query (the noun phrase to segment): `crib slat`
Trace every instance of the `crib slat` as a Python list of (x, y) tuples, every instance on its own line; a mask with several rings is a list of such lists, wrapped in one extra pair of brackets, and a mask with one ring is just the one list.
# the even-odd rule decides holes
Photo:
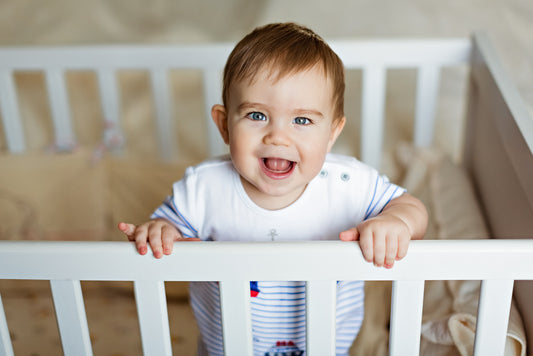
[(204, 103), (208, 130), (209, 152), (211, 157), (222, 155), (227, 151), (226, 146), (220, 136), (218, 129), (211, 119), (211, 109), (214, 104), (222, 103), (221, 97), (222, 89), (222, 75), (221, 70), (217, 69), (207, 70), (206, 68), (203, 73)]
[(253, 355), (253, 346), (251, 329), (250, 284), (248, 281), (230, 280), (225, 280), (219, 282), (224, 346), (224, 351), (225, 355)]
[(48, 96), (49, 96), (51, 112), (54, 125), (55, 137), (55, 147), (60, 150), (71, 150), (75, 143), (75, 138), (72, 127), (69, 109), (69, 101), (66, 86), (65, 74), (63, 70), (54, 68), (46, 70), (46, 81)]
[(164, 67), (162, 68), (152, 68), (150, 71), (151, 82), (157, 120), (158, 138), (160, 157), (165, 160), (169, 161), (173, 158), (175, 153), (174, 136), (175, 133), (172, 118), (172, 110), (170, 96), (170, 91), (171, 89), (168, 80), (168, 69)]
[(97, 70), (98, 81), (100, 96), (100, 100), (102, 107), (103, 117), (106, 124), (112, 125), (112, 129), (119, 134), (122, 135), (120, 120), (119, 90), (118, 88), (114, 70), (107, 68)]
[(420, 345), (421, 325), (424, 288), (424, 281), (393, 281), (391, 309), (390, 338), (389, 348), (390, 352), (390, 356), (401, 355), (411, 355), (415, 356), (419, 355)]
[(504, 355), (505, 344), (514, 282), (513, 280), (484, 280), (481, 285), (476, 326), (476, 333), (474, 347), (474, 356), (489, 355)]
[(439, 86), (440, 69), (439, 67), (427, 65), (419, 68), (417, 82), (416, 106), (415, 113), (415, 126), (414, 141), (416, 146), (421, 147), (426, 147), (431, 145), (433, 138), (435, 114), (436, 110)]
[(172, 355), (170, 332), (164, 283), (164, 281), (140, 281), (134, 281), (135, 295), (143, 348), (143, 355), (148, 356), (152, 355), (156, 356), (160, 355), (164, 356), (168, 356)]
[(85, 310), (80, 281), (72, 280), (51, 280), (50, 282), (59, 331), (63, 348), (63, 351), (66, 356), (71, 355), (92, 355), (92, 349)]
[(336, 307), (336, 281), (332, 280), (326, 280), (324, 281), (307, 281), (306, 288), (306, 312), (307, 318), (306, 322), (307, 332), (307, 356), (320, 356), (335, 355)]
[(5, 314), (1, 297), (0, 295), (0, 356), (12, 356), (14, 355), (11, 341), (9, 331)]
[(386, 71), (384, 67), (376, 65), (365, 67), (363, 72), (362, 95), (362, 103), (361, 146), (361, 155), (362, 161), (374, 167), (379, 169), (381, 160), (383, 136), (386, 78)]
[(5, 136), (9, 151), (13, 153), (21, 153), (25, 151), (26, 145), (19, 110), (17, 98), (17, 94), (12, 72), (8, 70), (0, 70), (0, 108), (1, 110)]

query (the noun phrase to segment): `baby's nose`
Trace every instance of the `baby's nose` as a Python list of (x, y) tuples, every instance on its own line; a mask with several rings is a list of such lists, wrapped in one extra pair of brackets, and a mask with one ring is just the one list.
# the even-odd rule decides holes
[(288, 134), (287, 130), (282, 127), (271, 127), (271, 128), (268, 132), (264, 137), (264, 143), (268, 145), (285, 146), (289, 146), (291, 142), (290, 138)]

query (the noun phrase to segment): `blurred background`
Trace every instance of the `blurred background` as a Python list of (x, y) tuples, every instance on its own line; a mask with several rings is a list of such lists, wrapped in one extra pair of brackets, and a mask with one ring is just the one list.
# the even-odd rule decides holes
[(336, 0), (327, 2), (318, 0), (153, 0), (148, 2), (140, 0), (103, 0), (81, 1), (57, 0), (43, 1), (21, 0), (1, 0), (0, 5), (0, 45), (50, 45), (124, 43), (158, 43), (162, 44), (222, 41), (236, 41), (256, 26), (271, 22), (284, 21), (294, 21), (310, 27), (327, 40), (331, 38), (452, 37), (465, 37), (478, 30), (487, 32), (529, 107), (533, 112), (533, 0), (450, 0), (446, 1), (428, 0)]
[[(271, 22), (292, 21), (308, 26), (327, 40), (341, 38), (434, 38), (467, 37), (476, 31), (486, 32), (511, 78), (515, 83), (529, 110), (533, 114), (533, 0), (451, 0), (447, 1), (427, 0), (336, 0), (327, 2), (316, 0), (200, 0), (155, 0), (148, 2), (140, 0), (46, 1), (16, 0), (0, 0), (0, 46), (25, 45), (158, 44), (168, 45), (182, 43), (236, 42), (255, 27)], [(465, 72), (451, 74), (452, 81), (447, 82), (444, 75), (441, 84), (442, 99), (437, 111), (436, 134), (437, 145), (458, 161), (461, 156), (464, 127), (464, 103), (459, 102), (465, 95), (466, 87), (457, 85), (457, 77), (469, 74)], [(389, 71), (386, 116), (390, 128), (386, 142), (409, 140), (412, 134), (409, 128), (413, 115), (412, 98), (414, 94), (416, 73), (405, 71)], [(130, 142), (136, 142), (136, 148), (127, 147), (138, 156), (152, 157), (156, 144), (137, 138), (154, 129), (147, 96), (140, 96), (123, 107), (124, 121), (125, 129)], [(351, 137), (350, 132), (357, 132), (360, 109), (359, 95), (360, 73), (347, 73), (346, 110), (348, 124), (334, 150), (343, 153), (358, 156), (358, 139)], [(95, 116), (90, 107), (72, 110), (80, 144), (95, 145), (100, 139), (100, 127), (88, 123), (101, 121), (90, 119)], [(176, 94), (177, 117), (202, 117), (191, 104), (200, 97), (200, 80), (181, 75), (180, 96), (188, 95), (184, 103), (180, 103)], [(24, 96), (20, 96), (28, 139), (37, 148), (42, 149), (46, 138), (42, 134), (51, 130), (42, 126), (42, 120), (32, 122), (35, 112), (46, 113), (46, 107), (40, 108), (24, 104)], [(188, 132), (195, 125), (189, 120), (177, 138), (186, 151), (197, 152), (196, 161), (206, 158), (206, 145)], [(71, 87), (87, 89), (77, 95), (84, 97), (96, 94), (95, 83), (89, 78), (70, 75)], [(146, 77), (129, 77), (120, 79), (123, 92), (134, 92), (146, 83)], [(19, 85), (34, 84), (43, 78), (18, 76)], [(74, 108), (77, 101), (75, 92), (70, 98)]]

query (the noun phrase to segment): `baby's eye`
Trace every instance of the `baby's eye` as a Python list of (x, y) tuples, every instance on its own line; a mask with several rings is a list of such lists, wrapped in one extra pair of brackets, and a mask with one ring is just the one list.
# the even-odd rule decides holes
[(293, 120), (293, 124), (294, 123), (298, 125), (307, 125), (311, 123), (311, 122), (308, 118), (302, 117), (297, 117)]
[(262, 121), (266, 120), (266, 116), (260, 112), (252, 112), (248, 114), (247, 113), (247, 118), (248, 116), (251, 120), (258, 121)]

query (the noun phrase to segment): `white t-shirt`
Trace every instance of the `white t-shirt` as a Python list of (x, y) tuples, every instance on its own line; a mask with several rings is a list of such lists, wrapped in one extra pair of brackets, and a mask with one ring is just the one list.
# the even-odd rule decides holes
[[(226, 241), (280, 241), (337, 240), (339, 233), (354, 227), (363, 220), (378, 215), (389, 201), (403, 194), (403, 189), (391, 183), (374, 169), (351, 157), (329, 154), (320, 173), (308, 185), (296, 202), (280, 210), (266, 210), (256, 205), (246, 194), (239, 176), (228, 157), (207, 161), (197, 166), (188, 168), (182, 180), (173, 184), (173, 192), (152, 216), (165, 218), (175, 224), (185, 237), (197, 237), (203, 240)], [(297, 353), (305, 349), (305, 282), (282, 282), (260, 281), (251, 283), (252, 331), (254, 339), (254, 355), (260, 356), (289, 347)], [(190, 288), (191, 302), (201, 334), (200, 354), (223, 355), (223, 350), (218, 286), (216, 282), (192, 282)], [(363, 319), (363, 281), (343, 281), (337, 283), (337, 355), (346, 355), (359, 330)]]

